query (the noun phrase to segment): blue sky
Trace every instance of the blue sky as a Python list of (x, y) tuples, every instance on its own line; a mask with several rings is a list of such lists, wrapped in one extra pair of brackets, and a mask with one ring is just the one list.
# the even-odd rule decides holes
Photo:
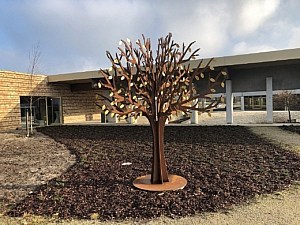
[(102, 67), (109, 67), (109, 62), (105, 55), (105, 51), (109, 50), (113, 53), (117, 51), (119, 40), (128, 38), (135, 40), (145, 34), (154, 42), (160, 37), (172, 32), (174, 38), (178, 43), (196, 41), (195, 47), (201, 47), (200, 58), (221, 56), (300, 47), (300, 1), (296, 0), (0, 0), (0, 70), (9, 70), (23, 72), (28, 72), (29, 59), (28, 55), (33, 46), (39, 43), (41, 54), (37, 72), (48, 75), (79, 71), (96, 70)]

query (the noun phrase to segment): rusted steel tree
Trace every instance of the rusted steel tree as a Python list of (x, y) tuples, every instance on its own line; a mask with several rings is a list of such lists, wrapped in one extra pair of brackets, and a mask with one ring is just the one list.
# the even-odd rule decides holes
[(207, 106), (201, 109), (197, 105), (198, 98), (210, 98), (210, 94), (215, 91), (215, 87), (218, 85), (224, 86), (224, 83), (219, 81), (222, 75), (226, 75), (225, 72), (219, 72), (215, 76), (207, 79), (208, 84), (207, 89), (200, 93), (196, 88), (193, 82), (204, 78), (213, 69), (209, 65), (211, 60), (204, 66), (202, 60), (195, 68), (191, 68), (189, 61), (197, 57), (199, 49), (192, 51), (193, 42), (188, 45), (183, 44), (181, 48), (173, 39), (171, 33), (164, 38), (159, 38), (156, 52), (152, 51), (150, 39), (142, 36), (142, 40), (138, 39), (134, 45), (129, 39), (120, 41), (119, 53), (113, 55), (107, 51), (106, 54), (112, 65), (109, 69), (100, 71), (104, 78), (98, 84), (100, 88), (108, 89), (110, 92), (109, 96), (99, 94), (106, 102), (101, 106), (106, 114), (111, 114), (112, 117), (116, 116), (125, 118), (132, 117), (136, 119), (140, 116), (144, 116), (149, 120), (153, 136), (153, 153), (151, 179), (151, 184), (161, 184), (169, 181), (167, 168), (164, 151), (164, 130), (167, 119), (173, 114), (177, 115), (179, 111), (188, 114), (193, 110), (205, 112), (216, 106), (219, 102), (213, 101)]

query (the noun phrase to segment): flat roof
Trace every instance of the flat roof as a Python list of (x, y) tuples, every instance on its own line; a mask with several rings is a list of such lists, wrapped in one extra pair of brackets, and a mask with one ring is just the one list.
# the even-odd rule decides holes
[(77, 72), (69, 73), (53, 75), (49, 75), (48, 78), (48, 82), (64, 82), (69, 83), (67, 82), (75, 81), (72, 83), (77, 83), (81, 82), (85, 82), (89, 81), (94, 78), (98, 78), (101, 76), (98, 69), (97, 71), (93, 71)]
[[(295, 60), (300, 59), (300, 48), (296, 48), (294, 49), (289, 49), (264, 52), (246, 54), (230, 56), (216, 57), (213, 60), (210, 65), (214, 67), (222, 67), (240, 65), (254, 64), (272, 62), (280, 61)], [(48, 82), (52, 83), (53, 82), (78, 83), (90, 82), (94, 78), (98, 78), (101, 76), (98, 69), (94, 71), (90, 71), (69, 73), (52, 75), (48, 75)], [(198, 60), (193, 60), (189, 62), (192, 68), (197, 66), (202, 59), (196, 59)], [(205, 65), (212, 58), (205, 58), (202, 65)]]

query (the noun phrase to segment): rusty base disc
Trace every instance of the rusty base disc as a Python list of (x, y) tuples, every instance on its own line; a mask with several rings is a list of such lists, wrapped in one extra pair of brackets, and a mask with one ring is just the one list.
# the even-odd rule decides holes
[(162, 191), (177, 190), (182, 189), (186, 186), (187, 182), (188, 181), (184, 178), (180, 176), (174, 175), (169, 175), (169, 182), (165, 182), (162, 184), (151, 184), (151, 175), (146, 175), (137, 178), (133, 181), (133, 185), (138, 188), (143, 190), (152, 191)]

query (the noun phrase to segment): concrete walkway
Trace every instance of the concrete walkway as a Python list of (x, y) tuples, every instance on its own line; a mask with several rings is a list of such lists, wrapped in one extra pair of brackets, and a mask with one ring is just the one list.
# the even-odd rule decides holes
[[(272, 126), (291, 125), (291, 123), (287, 123), (288, 117), (288, 111), (273, 111), (274, 119), (274, 123), (272, 124), (267, 123), (266, 111), (233, 111), (233, 125), (252, 126)], [(205, 125), (209, 126), (214, 125), (226, 125), (226, 111), (215, 111), (211, 114), (210, 118), (207, 113), (199, 114), (198, 120), (198, 124), (192, 124), (201, 126)], [(92, 121), (88, 121), (77, 123), (68, 123), (64, 125), (131, 125), (126, 120), (122, 120), (118, 123), (102, 123), (99, 121), (94, 120)], [(140, 117), (137, 122), (132, 125), (150, 125), (146, 117)], [(290, 114), (292, 114), (292, 119), (297, 119), (295, 120), (300, 121), (300, 111), (294, 111)], [(169, 124), (172, 125), (188, 125), (192, 121), (188, 120), (178, 124)], [(294, 125), (300, 125), (300, 123), (294, 123)]]

